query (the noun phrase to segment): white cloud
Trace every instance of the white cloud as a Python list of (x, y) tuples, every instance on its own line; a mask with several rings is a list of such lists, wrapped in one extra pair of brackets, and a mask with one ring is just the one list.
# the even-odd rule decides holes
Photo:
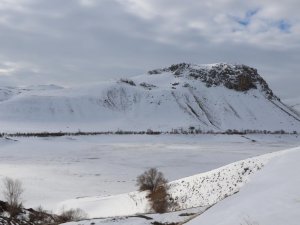
[[(275, 3), (272, 1), (254, 1), (222, 0), (215, 0), (204, 2), (200, 2), (196, 0), (179, 1), (169, 0), (162, 1), (154, 0), (120, 0), (125, 7), (135, 16), (155, 21), (160, 21), (153, 27), (153, 31), (158, 37), (154, 38), (158, 40), (163, 39), (178, 39), (177, 44), (181, 42), (180, 35), (184, 35), (188, 32), (197, 32), (199, 36), (205, 37), (212, 41), (221, 42), (237, 42), (250, 44), (265, 48), (272, 48), (276, 47), (281, 48), (293, 48), (300, 43), (294, 37), (299, 34), (293, 32), (294, 27), (300, 24), (300, 17), (297, 8), (297, 4), (300, 8), (299, 2), (295, 1), (279, 1)], [(245, 25), (240, 24), (233, 18), (240, 18), (241, 20), (247, 16), (247, 14), (253, 10), (257, 10), (256, 14), (249, 18), (249, 24)], [(281, 20), (291, 24), (290, 33), (283, 32), (278, 25)]]
[[(116, 76), (133, 75), (146, 70), (182, 61), (187, 61), (195, 63), (210, 63), (219, 61), (248, 64), (257, 68), (270, 82), (275, 81), (274, 85), (284, 83), (286, 79), (295, 80), (299, 70), (300, 40), (300, 15), (298, 11), (300, 7), (300, 2), (295, 0), (278, 1), (268, 0), (213, 0), (209, 1), (185, 0), (73, 0), (66, 1), (56, 0), (0, 0), (0, 74), (11, 74), (10, 79), (14, 78), (17, 83), (45, 82), (71, 84), (109, 79)], [(298, 85), (288, 82), (289, 88), (280, 91), (292, 94), (298, 94)], [(2, 62), (12, 62), (16, 65), (6, 65)], [(282, 72), (285, 76), (278, 76)]]

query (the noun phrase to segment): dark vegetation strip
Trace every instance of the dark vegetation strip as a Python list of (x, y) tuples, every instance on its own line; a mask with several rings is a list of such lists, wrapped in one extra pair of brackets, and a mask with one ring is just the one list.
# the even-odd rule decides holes
[(146, 131), (125, 131), (121, 130), (115, 131), (91, 132), (78, 131), (76, 132), (61, 132), (63, 131), (57, 132), (28, 132), (6, 133), (0, 133), (0, 137), (51, 137), (74, 136), (84, 136), (107, 135), (155, 135), (168, 134), (172, 135), (177, 134), (182, 134), (186, 135), (191, 134), (220, 134), (235, 135), (258, 134), (278, 134), (297, 135), (299, 132), (295, 131), (290, 132), (282, 130), (271, 131), (263, 130), (244, 130), (240, 131), (236, 130), (231, 130), (231, 129), (224, 131), (204, 131), (191, 127), (187, 130), (183, 129), (174, 129), (170, 131), (154, 131), (149, 129)]

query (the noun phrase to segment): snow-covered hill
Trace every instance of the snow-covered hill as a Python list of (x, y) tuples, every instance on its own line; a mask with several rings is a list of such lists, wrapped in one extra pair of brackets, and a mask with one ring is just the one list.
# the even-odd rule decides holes
[[(267, 224), (293, 224), (297, 224), (300, 218), (299, 211), (299, 184), (300, 180), (296, 174), (299, 166), (300, 147), (288, 150), (267, 154), (260, 156), (239, 161), (211, 171), (171, 182), (169, 191), (172, 197), (177, 201), (178, 205), (177, 210), (189, 209), (193, 208), (198, 216), (187, 224), (222, 224), (226, 225), (231, 224)], [(120, 216), (134, 216), (141, 213), (150, 213), (149, 206), (144, 192), (133, 192), (128, 194), (112, 196), (107, 198), (95, 197), (83, 198), (66, 201), (61, 204), (67, 208), (78, 207), (84, 209), (92, 217), (112, 217), (109, 219), (91, 220), (79, 222), (81, 224), (113, 224), (120, 221), (120, 224), (151, 224), (151, 221), (135, 221), (130, 217), (117, 217)], [(164, 215), (162, 213), (161, 218), (167, 218), (169, 223), (176, 222), (168, 214)], [(207, 208), (207, 211), (202, 214), (200, 213)], [(153, 215), (145, 215), (148, 217), (153, 218)]]
[(84, 131), (131, 130), (137, 131), (150, 129), (164, 131), (180, 128), (188, 129), (192, 127), (196, 129), (222, 131), (229, 129), (243, 130), (247, 129), (256, 130), (273, 130), (300, 131), (300, 117), (280, 101), (271, 90), (255, 69), (242, 65), (219, 64), (203, 65), (193, 65), (184, 63), (171, 66), (167, 68), (150, 71), (146, 74), (128, 79), (124, 79), (114, 82), (107, 82), (83, 87), (71, 88), (62, 88), (54, 85), (23, 88), (4, 87), (0, 89), (0, 113), (1, 131), (76, 131), (80, 129)]
[[(170, 209), (171, 211), (178, 210), (183, 210), (198, 207), (209, 207), (229, 196), (239, 191), (241, 187), (247, 183), (250, 175), (260, 169), (272, 158), (278, 155), (282, 154), (282, 152), (278, 152), (252, 158), (236, 162), (208, 172), (199, 174), (174, 181), (169, 184), (169, 190), (170, 198), (176, 203), (174, 208)], [(151, 208), (148, 201), (147, 192), (132, 192), (124, 194), (105, 197), (90, 197), (73, 199), (62, 202), (58, 207), (58, 211), (61, 208), (82, 208), (92, 218), (102, 217), (129, 216), (140, 214), (151, 213)]]
[(273, 159), (266, 165), (264, 169), (255, 174), (251, 179), (251, 182), (241, 189), (239, 193), (228, 198), (222, 201), (197, 218), (186, 224), (189, 225), (243, 225), (253, 224), (262, 225), (279, 225), (283, 224), (298, 225), (300, 220), (300, 188), (299, 190), (300, 180), (299, 174), (300, 165), (299, 167), (300, 148), (285, 151), (285, 154)]

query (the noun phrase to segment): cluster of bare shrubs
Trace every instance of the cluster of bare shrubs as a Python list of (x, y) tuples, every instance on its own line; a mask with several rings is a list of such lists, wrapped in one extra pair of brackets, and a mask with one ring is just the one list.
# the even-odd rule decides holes
[[(5, 178), (3, 181), (3, 189), (2, 193), (5, 201), (0, 201), (0, 220), (5, 221), (9, 224), (32, 225), (36, 225), (40, 224), (47, 225), (56, 225), (72, 221), (79, 221), (87, 218), (87, 214), (80, 209), (74, 209), (64, 210), (58, 215), (56, 215), (43, 209), (41, 206), (35, 209), (27, 209), (23, 208), (22, 195), (24, 191), (20, 180), (9, 178)], [(164, 213), (174, 205), (168, 193), (168, 180), (164, 176), (162, 172), (160, 172), (155, 168), (151, 168), (137, 177), (137, 185), (140, 191), (148, 191), (149, 193), (147, 197), (150, 199), (152, 209), (158, 213)]]
[(296, 131), (292, 131), (290, 132), (282, 130), (269, 131), (267, 130), (249, 130), (251, 129), (243, 130), (229, 129), (225, 131), (214, 131), (212, 130), (204, 131), (199, 128), (195, 128), (194, 126), (191, 126), (187, 129), (182, 128), (174, 129), (170, 131), (160, 131), (149, 129), (145, 131), (140, 131), (120, 130), (114, 131), (92, 132), (85, 132), (81, 131), (75, 132), (44, 132), (22, 133), (0, 133), (0, 137), (6, 137), (4, 138), (15, 137), (50, 137), (73, 136), (80, 136), (109, 135), (113, 134), (114, 135), (149, 135), (172, 134), (187, 134), (185, 135), (192, 134), (220, 134), (235, 135), (258, 134), (275, 134), (296, 135), (299, 133)]
[(141, 191), (149, 191), (149, 195), (147, 196), (150, 200), (152, 209), (156, 212), (159, 213), (163, 213), (167, 211), (174, 203), (168, 200), (170, 199), (168, 192), (169, 187), (168, 186), (168, 181), (164, 176), (162, 172), (160, 172), (155, 168), (150, 168), (150, 169), (146, 171), (137, 177), (137, 181), (136, 185), (138, 186), (140, 192)]
[(87, 218), (87, 214), (82, 210), (78, 208), (76, 209), (63, 210), (60, 215), (57, 216), (57, 221), (60, 223), (64, 223), (72, 221), (79, 221)]
[(3, 189), (2, 193), (5, 201), (0, 201), (0, 215), (1, 221), (5, 221), (5, 224), (16, 224), (25, 225), (29, 224), (34, 225), (40, 224), (47, 225), (56, 225), (67, 222), (83, 220), (83, 219), (87, 218), (87, 214), (80, 209), (74, 209), (64, 210), (58, 215), (56, 215), (43, 209), (40, 205), (37, 209), (27, 209), (23, 208), (22, 195), (24, 191), (21, 181), (7, 177), (3, 179)]
[(77, 221), (83, 220), (87, 218), (87, 214), (83, 211), (80, 209), (76, 209), (62, 210), (62, 212), (58, 215), (53, 214), (45, 210), (41, 207), (41, 206), (34, 210), (32, 209), (28, 210), (30, 211), (29, 218), (29, 222), (32, 224), (54, 225), (59, 225), (59, 224), (68, 222)]
[(164, 132), (164, 134), (217, 134), (238, 135), (257, 134), (273, 134), (278, 135), (276, 134), (292, 135), (296, 135), (299, 133), (296, 131), (292, 131), (292, 132), (281, 130), (270, 131), (266, 130), (253, 130), (249, 129), (243, 130), (229, 129), (225, 131), (214, 131), (212, 130), (204, 131), (200, 129), (196, 129), (195, 127), (191, 126), (187, 129), (181, 128), (177, 129), (173, 129), (169, 132)]

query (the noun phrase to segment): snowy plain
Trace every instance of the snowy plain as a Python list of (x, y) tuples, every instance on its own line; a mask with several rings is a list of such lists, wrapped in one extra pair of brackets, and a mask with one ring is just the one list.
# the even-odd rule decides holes
[[(178, 194), (178, 186), (184, 193), (183, 197), (187, 197), (186, 203), (189, 209), (185, 210), (185, 214), (181, 211), (164, 214), (147, 214), (145, 218), (138, 216), (131, 216), (115, 217), (100, 219), (92, 219), (78, 222), (66, 223), (70, 225), (82, 224), (86, 225), (93, 224), (127, 224), (135, 225), (142, 224), (153, 224), (154, 221), (181, 224), (186, 223), (191, 225), (210, 224), (225, 225), (234, 224), (238, 225), (281, 224), (297, 224), (300, 218), (299, 209), (299, 185), (300, 181), (298, 175), (299, 167), (300, 147), (292, 149), (284, 150), (242, 160), (211, 171), (171, 182), (170, 192)], [(206, 211), (205, 208), (189, 208), (196, 203), (205, 204), (206, 200), (201, 197), (207, 197), (208, 202), (214, 199), (214, 196), (219, 196), (219, 190), (227, 192), (229, 197), (214, 202), (218, 202)], [(105, 205), (105, 199), (89, 198), (84, 201), (74, 199), (74, 203), (78, 203), (83, 206), (87, 203), (91, 205), (95, 208), (105, 209), (101, 204)], [(206, 192), (205, 182), (209, 181), (207, 187), (210, 191), (215, 189), (214, 183), (216, 180), (219, 187), (216, 191)], [(244, 172), (255, 169), (255, 164), (261, 166), (258, 170), (248, 175)], [(233, 189), (230, 194), (230, 189), (225, 187), (228, 180)], [(232, 185), (235, 179), (235, 175), (238, 175), (238, 181), (237, 185)], [(201, 185), (196, 185), (200, 177)], [(114, 198), (121, 200), (120, 196), (114, 196)], [(203, 195), (198, 196), (199, 190)], [(183, 180), (188, 186), (182, 184)], [(224, 180), (226, 176), (229, 178)]]
[(229, 163), (270, 152), (277, 151), (300, 145), (300, 137), (289, 135), (278, 136), (274, 135), (250, 135), (244, 137), (237, 135), (164, 135), (153, 136), (145, 135), (101, 135), (97, 136), (42, 138), (30, 138), (0, 139), (0, 179), (7, 176), (20, 179), (25, 187), (24, 202), (26, 207), (34, 207), (41, 205), (47, 209), (54, 210), (63, 201), (80, 197), (95, 196), (108, 196), (136, 191), (135, 178), (145, 170), (151, 167), (156, 167), (163, 172), (170, 181), (211, 170)]

